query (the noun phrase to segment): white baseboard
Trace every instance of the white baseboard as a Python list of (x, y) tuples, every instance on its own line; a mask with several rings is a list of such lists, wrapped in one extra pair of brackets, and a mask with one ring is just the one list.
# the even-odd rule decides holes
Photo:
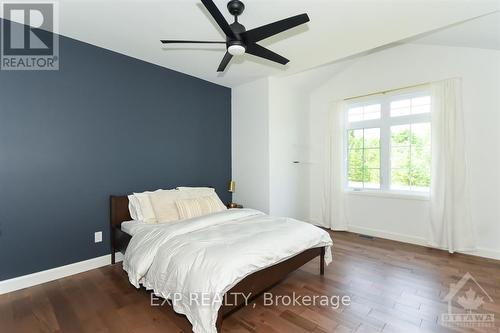
[(479, 247), (473, 252), (464, 252), (467, 254), (491, 259), (500, 260), (500, 251), (491, 249), (483, 248), (484, 247)]
[[(397, 241), (427, 247), (431, 247), (428, 243), (425, 238), (412, 236), (396, 233), (362, 227), (349, 225), (348, 227), (348, 231), (351, 232), (374, 237)], [(461, 253), (491, 259), (500, 260), (500, 251), (481, 247), (479, 247), (474, 251), (465, 251)]]
[[(0, 281), (0, 295), (48, 282), (101, 267), (111, 264), (111, 255), (105, 255), (100, 257), (99, 257), (71, 264), (35, 273), (14, 278), (8, 280)], [(116, 253), (116, 262), (119, 262), (123, 260), (123, 255), (120, 253)]]
[(397, 241), (417, 245), (424, 246), (428, 246), (427, 242), (426, 242), (425, 238), (418, 237), (406, 235), (398, 233), (390, 232), (374, 229), (356, 226), (348, 225), (348, 231), (351, 232), (369, 236), (375, 237)]

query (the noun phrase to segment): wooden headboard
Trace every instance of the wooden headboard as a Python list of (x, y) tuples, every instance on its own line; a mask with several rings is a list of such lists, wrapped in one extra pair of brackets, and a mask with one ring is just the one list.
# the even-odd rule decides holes
[(112, 227), (120, 228), (122, 222), (129, 221), (133, 218), (131, 218), (128, 206), (129, 205), (129, 201), (127, 196), (110, 196), (110, 221)]
[(121, 224), (125, 221), (129, 221), (132, 219), (128, 207), (129, 201), (127, 196), (110, 196), (110, 228), (111, 262), (113, 265), (115, 262), (115, 256), (118, 251), (124, 254), (130, 240), (132, 237), (121, 230)]

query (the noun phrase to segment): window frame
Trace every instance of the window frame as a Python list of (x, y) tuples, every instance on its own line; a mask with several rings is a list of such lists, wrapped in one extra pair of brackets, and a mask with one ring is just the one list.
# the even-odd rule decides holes
[[(428, 198), (431, 191), (419, 191), (391, 189), (391, 127), (394, 126), (421, 123), (428, 123), (432, 125), (432, 108), (430, 113), (412, 114), (408, 115), (391, 117), (390, 110), (391, 102), (398, 100), (416, 98), (426, 96), (431, 96), (430, 88), (426, 87), (415, 89), (409, 89), (396, 91), (391, 93), (380, 94), (359, 98), (345, 103), (344, 115), (344, 145), (343, 154), (344, 182), (343, 186), (345, 191), (358, 194), (365, 193), (372, 195), (377, 194), (386, 195), (390, 197), (401, 196), (420, 198)], [(355, 188), (349, 186), (349, 158), (348, 153), (349, 149), (348, 130), (365, 129), (371, 128), (380, 128), (380, 189), (366, 188)], [(381, 104), (381, 110), (380, 119), (356, 121), (357, 122), (349, 122), (348, 110), (357, 107), (361, 107), (373, 104)]]

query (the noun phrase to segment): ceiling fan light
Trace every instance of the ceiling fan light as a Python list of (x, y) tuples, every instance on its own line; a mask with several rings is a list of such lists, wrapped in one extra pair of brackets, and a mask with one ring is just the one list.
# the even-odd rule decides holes
[(240, 45), (230, 45), (228, 48), (228, 53), (234, 56), (240, 56), (246, 53), (246, 49), (244, 46)]

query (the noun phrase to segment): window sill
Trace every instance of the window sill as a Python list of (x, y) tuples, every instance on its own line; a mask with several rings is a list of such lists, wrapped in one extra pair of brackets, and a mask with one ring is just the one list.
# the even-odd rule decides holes
[(427, 193), (416, 193), (400, 191), (395, 191), (373, 190), (360, 190), (346, 189), (345, 192), (346, 194), (351, 195), (367, 196), (398, 199), (409, 200), (414, 200), (429, 201), (431, 196)]

